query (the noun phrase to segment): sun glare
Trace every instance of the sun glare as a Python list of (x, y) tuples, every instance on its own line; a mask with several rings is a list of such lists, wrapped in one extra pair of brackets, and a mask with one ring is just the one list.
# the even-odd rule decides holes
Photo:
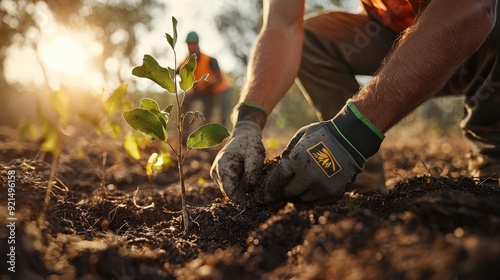
[(50, 41), (41, 48), (41, 52), (42, 58), (47, 68), (50, 70), (64, 75), (75, 76), (84, 72), (87, 58), (82, 42), (78, 41), (77, 39), (67, 35), (63, 35), (57, 37)]

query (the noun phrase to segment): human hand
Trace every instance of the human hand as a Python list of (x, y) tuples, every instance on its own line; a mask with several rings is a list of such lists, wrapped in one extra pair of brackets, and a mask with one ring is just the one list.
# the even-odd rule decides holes
[(361, 115), (352, 103), (348, 103), (336, 117), (330, 121), (320, 122), (304, 127), (297, 132), (283, 152), (281, 160), (273, 169), (264, 181), (264, 195), (267, 203), (272, 203), (284, 198), (297, 198), (305, 202), (313, 202), (319, 204), (329, 203), (337, 199), (344, 193), (346, 186), (352, 182), (357, 174), (363, 170), (366, 159), (377, 151), (383, 139), (383, 134)]
[(239, 121), (236, 125), (227, 144), (217, 155), (211, 169), (211, 176), (218, 186), (225, 197), (227, 197), (237, 202), (242, 202), (246, 200), (246, 195), (244, 188), (249, 185), (255, 185), (260, 181), (262, 172), (265, 155), (265, 150), (262, 143), (261, 130), (260, 126), (256, 123), (252, 121)]
[(343, 146), (332, 133), (333, 126), (330, 121), (317, 123), (304, 127), (297, 132), (283, 152), (281, 161), (271, 172), (266, 179), (264, 189), (266, 202), (273, 202), (282, 198), (293, 198), (297, 197), (304, 202), (327, 202), (343, 194), (345, 190), (346, 185), (352, 182), (355, 175), (362, 171), (364, 162), (356, 162), (353, 156)]

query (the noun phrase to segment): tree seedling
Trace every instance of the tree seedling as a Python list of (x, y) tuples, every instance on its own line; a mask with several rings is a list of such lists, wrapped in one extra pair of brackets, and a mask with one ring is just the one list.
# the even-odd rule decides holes
[(42, 140), (40, 149), (43, 154), (47, 152), (52, 154), (52, 161), (44, 201), (43, 209), (40, 214), (38, 222), (41, 224), (45, 217), (50, 200), (50, 196), (55, 179), (60, 156), (64, 145), (64, 138), (65, 134), (63, 131), (63, 127), (67, 124), (69, 116), (69, 98), (64, 92), (59, 90), (60, 91), (54, 91), (50, 93), (49, 98), (50, 107), (54, 113), (54, 118), (51, 119), (42, 109), (41, 105), (38, 102), (36, 109), (38, 119), (42, 130), (40, 138)]
[[(100, 110), (98, 114), (93, 114), (85, 112), (80, 113), (80, 117), (91, 124), (99, 137), (100, 142), (102, 159), (100, 176), (101, 178), (101, 188), (104, 194), (107, 195), (106, 187), (105, 186), (107, 153), (108, 152), (102, 149), (102, 143), (106, 136), (115, 139), (119, 136), (122, 130), (122, 124), (118, 117), (119, 114), (125, 110), (129, 110), (132, 106), (131, 102), (128, 100), (127, 95), (128, 84), (124, 83), (115, 89), (111, 94), (107, 95), (104, 90), (98, 97), (98, 99)], [(125, 139), (124, 144), (127, 152), (131, 153), (126, 147), (127, 142)]]
[[(150, 98), (141, 98), (139, 107), (123, 113), (124, 119), (133, 129), (143, 133), (150, 138), (150, 141), (160, 140), (165, 141), (177, 158), (177, 163), (181, 190), (182, 212), (184, 231), (187, 231), (189, 227), (189, 215), (186, 205), (186, 192), (184, 178), (183, 166), (186, 156), (191, 149), (202, 149), (218, 145), (230, 135), (228, 129), (221, 124), (215, 123), (205, 124), (201, 126), (188, 136), (184, 153), (183, 136), (184, 124), (188, 117), (191, 117), (190, 124), (199, 119), (204, 123), (204, 117), (202, 113), (195, 111), (189, 111), (184, 113), (182, 109), (183, 97), (186, 91), (192, 88), (195, 83), (207, 79), (208, 75), (205, 75), (197, 81), (194, 75), (194, 71), (196, 68), (196, 54), (190, 56), (188, 62), (183, 65), (179, 70), (180, 81), (177, 84), (177, 75), (175, 69), (170, 67), (164, 68), (151, 56), (146, 54), (143, 59), (143, 64), (133, 69), (132, 74), (139, 77), (150, 79), (170, 93), (175, 95), (175, 104), (168, 105), (165, 109), (160, 109), (158, 102)], [(172, 16), (173, 34), (165, 34), (167, 41), (171, 48), (174, 54), (174, 64), (177, 65), (177, 60), (175, 47), (177, 40), (177, 20)], [(170, 120), (172, 122), (177, 132), (177, 143), (170, 143), (168, 140), (167, 129), (167, 124)], [(172, 116), (172, 109), (176, 106), (177, 112), (177, 116)], [(177, 89), (179, 85), (181, 92)]]

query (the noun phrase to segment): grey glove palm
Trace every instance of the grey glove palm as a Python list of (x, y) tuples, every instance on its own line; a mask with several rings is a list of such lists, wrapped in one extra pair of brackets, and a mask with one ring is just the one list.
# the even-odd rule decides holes
[(211, 176), (225, 196), (237, 202), (241, 202), (247, 200), (244, 188), (248, 185), (255, 185), (260, 181), (262, 172), (264, 157), (265, 159), (265, 150), (262, 143), (261, 130), (260, 126), (256, 123), (252, 121), (239, 121), (236, 125), (227, 144), (218, 154), (211, 168)]

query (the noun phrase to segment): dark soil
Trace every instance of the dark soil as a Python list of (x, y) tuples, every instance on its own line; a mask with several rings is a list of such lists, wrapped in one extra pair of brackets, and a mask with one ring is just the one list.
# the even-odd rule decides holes
[[(50, 165), (50, 156), (46, 156), (44, 161), (36, 159), (37, 145), (18, 142), (2, 134), (0, 148), (2, 198), (0, 209), (1, 279), (334, 279), (500, 279), (500, 189), (487, 186), (464, 176), (466, 149), (460, 140), (445, 139), (426, 144), (409, 142), (385, 143), (382, 149), (390, 191), (383, 195), (364, 196), (346, 193), (337, 203), (327, 206), (315, 206), (289, 203), (236, 205), (223, 199), (220, 192), (209, 177), (209, 169), (217, 149), (192, 152), (186, 168), (191, 229), (183, 233), (180, 211), (180, 194), (177, 170), (172, 168), (153, 178), (148, 178), (143, 169), (144, 160), (137, 162), (129, 158), (119, 145), (97, 146), (89, 144), (74, 146), (65, 150), (60, 161), (45, 220), (40, 222)], [(8, 170), (16, 175), (15, 200), (15, 274), (6, 270), (9, 231), (5, 224), (9, 224), (6, 197)], [(103, 151), (107, 152), (104, 177), (101, 167)], [(134, 202), (134, 191), (139, 189)]]

